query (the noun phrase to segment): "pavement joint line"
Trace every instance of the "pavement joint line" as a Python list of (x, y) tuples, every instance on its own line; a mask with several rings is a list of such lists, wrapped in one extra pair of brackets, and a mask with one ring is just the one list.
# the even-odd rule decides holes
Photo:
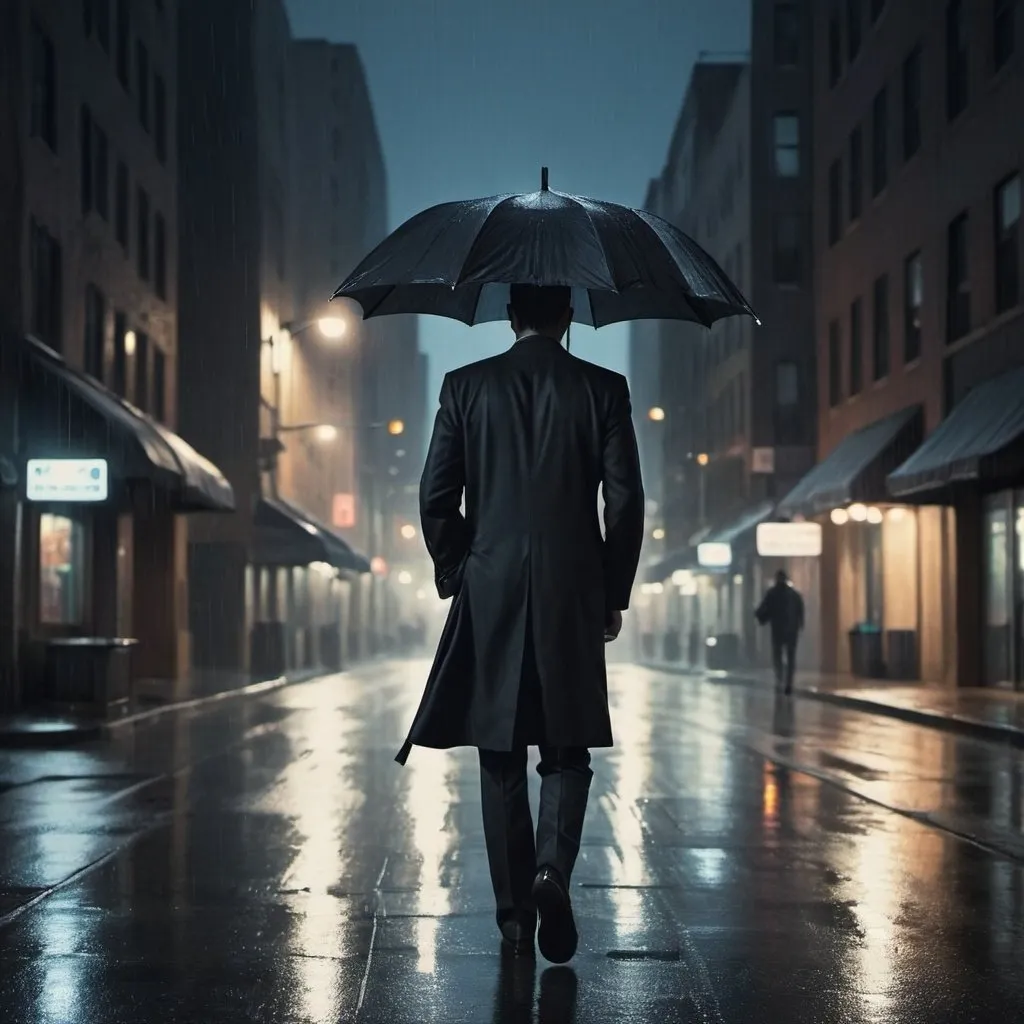
[(367, 951), (365, 967), (361, 981), (354, 1013), (354, 1018), (358, 1018), (364, 1004), (378, 931), (379, 921), (386, 916), (386, 909), (383, 899), (382, 884), (387, 868), (390, 855), (386, 855), (374, 886), (374, 912), (371, 933)]
[[(146, 823), (107, 852), (37, 893), (31, 899), (0, 916), (0, 929), (5, 927), (55, 893), (87, 877), (133, 845), (152, 831), (167, 824), (171, 817), (171, 812), (159, 812), (152, 821)], [(248, 728), (239, 738), (220, 748), (175, 769), (156, 774), (92, 803), (97, 807), (105, 806), (164, 781), (174, 779), (217, 757), (222, 756), (278, 727), (279, 722), (268, 722)]]

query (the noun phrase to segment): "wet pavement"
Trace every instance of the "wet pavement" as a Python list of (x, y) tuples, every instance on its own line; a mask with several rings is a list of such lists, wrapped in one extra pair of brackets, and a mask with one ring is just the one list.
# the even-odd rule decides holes
[(572, 890), (581, 932), (580, 952), (568, 968), (500, 958), (482, 841), (475, 752), (415, 750), (405, 770), (393, 763), (427, 666), (421, 662), (380, 665), (263, 694), (161, 716), (79, 749), (0, 752), (0, 1020), (67, 1024), (136, 1022), (525, 1022), (951, 1022), (1020, 1019), (1024, 1012), (1024, 755), (1014, 748), (810, 701), (788, 701), (746, 686), (615, 666), (611, 681), (618, 748), (595, 753), (591, 810)]

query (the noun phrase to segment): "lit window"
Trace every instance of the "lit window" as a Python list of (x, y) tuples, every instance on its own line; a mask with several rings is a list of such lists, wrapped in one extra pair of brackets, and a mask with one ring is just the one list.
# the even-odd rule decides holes
[(84, 567), (85, 563), (84, 532), (81, 524), (63, 516), (45, 513), (40, 516), (39, 542), (40, 594), (40, 621), (45, 624), (60, 625), (80, 625), (83, 617)]

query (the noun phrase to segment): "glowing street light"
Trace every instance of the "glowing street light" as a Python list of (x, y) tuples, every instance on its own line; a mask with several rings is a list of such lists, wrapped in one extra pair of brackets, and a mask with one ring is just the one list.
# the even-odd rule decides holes
[(337, 437), (338, 432), (336, 427), (330, 424), (322, 424), (315, 427), (315, 435), (317, 440), (328, 443), (334, 441)]
[(648, 410), (648, 418), (654, 422), (662, 422), (665, 418), (665, 412), (663, 408), (659, 407), (653, 407)]
[(842, 525), (848, 522), (849, 517), (846, 509), (840, 508), (836, 508), (831, 511), (830, 516), (831, 522), (836, 525)]
[(703, 467), (707, 465), (709, 461), (709, 455), (706, 453), (700, 453), (696, 455), (696, 460), (697, 464)]
[(387, 424), (387, 431), (392, 436), (398, 436), (404, 433), (405, 424), (401, 419), (392, 419)]
[(863, 522), (867, 520), (868, 512), (866, 506), (860, 503), (853, 503), (847, 510), (850, 519), (856, 522)]
[(403, 524), (400, 530), (400, 533), (403, 538), (407, 540), (411, 540), (415, 538), (416, 534), (416, 528), (410, 524)]
[(664, 539), (665, 535), (665, 530), (660, 527), (656, 527), (652, 532), (652, 538), (656, 540), (660, 540)]
[(347, 327), (346, 323), (341, 317), (322, 317), (317, 320), (317, 326), (321, 334), (324, 338), (334, 340), (342, 338), (345, 335)]
[(412, 580), (412, 574), (406, 570), (402, 570), (398, 575), (398, 583), (405, 585), (411, 584)]
[(137, 340), (136, 333), (132, 330), (128, 330), (124, 336), (124, 348), (126, 355), (131, 356), (135, 355)]

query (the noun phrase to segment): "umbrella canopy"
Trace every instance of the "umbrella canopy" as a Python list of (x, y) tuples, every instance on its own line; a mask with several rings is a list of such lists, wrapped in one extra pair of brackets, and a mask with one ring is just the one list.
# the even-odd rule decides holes
[(412, 217), (378, 245), (332, 295), (357, 301), (365, 318), (402, 313), (436, 314), (471, 325), (506, 319), (510, 284), (571, 287), (575, 322), (595, 327), (643, 318), (691, 321), (710, 327), (716, 320), (735, 315), (756, 316), (746, 299), (709, 254), (670, 222), (645, 211), (549, 190), (545, 167), (540, 192), (513, 194), (436, 205)]

